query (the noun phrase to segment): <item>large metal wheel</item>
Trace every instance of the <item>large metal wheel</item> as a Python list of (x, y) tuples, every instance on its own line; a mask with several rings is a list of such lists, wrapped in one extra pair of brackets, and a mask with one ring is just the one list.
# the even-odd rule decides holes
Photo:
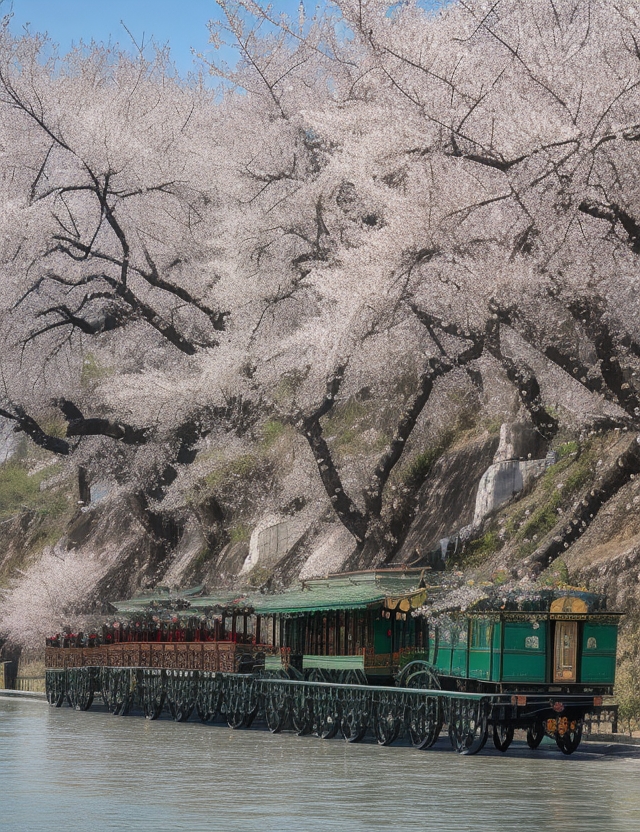
[(436, 668), (428, 662), (421, 660), (416, 660), (406, 665), (400, 672), (396, 678), (396, 687), (417, 688), (425, 690), (440, 690), (441, 686)]
[(256, 715), (256, 710), (247, 711), (241, 706), (227, 711), (226, 716), (228, 726), (235, 730), (250, 728)]
[(180, 670), (168, 670), (166, 674), (166, 698), (172, 718), (177, 722), (184, 722), (188, 720), (195, 706), (198, 682), (196, 671)]
[(90, 708), (94, 697), (93, 676), (90, 667), (68, 668), (67, 675), (67, 689), (66, 694), (68, 703), (70, 707), (76, 710), (86, 711)]
[(527, 727), (526, 737), (526, 741), (530, 749), (534, 750), (538, 748), (542, 741), (545, 735), (545, 728), (543, 722), (536, 722)]
[(139, 674), (137, 690), (138, 699), (144, 715), (146, 719), (153, 720), (157, 719), (161, 715), (164, 705), (165, 695), (164, 682), (161, 669), (143, 669)]
[(314, 728), (313, 700), (303, 689), (302, 691), (294, 693), (291, 705), (291, 720), (294, 731), (300, 736), (311, 734)]
[(60, 708), (65, 700), (66, 685), (65, 684), (65, 671), (62, 670), (58, 671), (47, 670), (45, 676), (46, 695), (49, 705)]
[(123, 716), (128, 714), (133, 700), (131, 669), (125, 668), (103, 667), (101, 671), (101, 693), (104, 704), (113, 715)]
[(449, 736), (451, 744), (454, 750), (463, 755), (472, 755), (478, 753), (485, 745), (488, 734), (488, 729), (486, 709), (484, 703), (471, 700), (455, 699), (449, 703)]
[(375, 704), (373, 718), (375, 735), (379, 745), (387, 746), (392, 744), (398, 737), (402, 723), (402, 718), (400, 714), (401, 706), (398, 702), (396, 697), (383, 694)]
[(250, 677), (242, 676), (231, 677), (227, 676), (225, 680), (226, 688), (223, 698), (223, 707), (229, 727), (234, 729), (249, 728), (252, 724), (258, 710), (259, 700), (253, 681)]
[(199, 719), (204, 723), (208, 723), (214, 721), (220, 713), (222, 698), (222, 683), (215, 672), (207, 671), (200, 673), (199, 681), (196, 698), (196, 708)]
[[(558, 720), (558, 727), (556, 731), (555, 738), (557, 744), (562, 753), (566, 755), (571, 755), (580, 745), (582, 733), (582, 724), (581, 720), (568, 720), (563, 720)], [(566, 727), (564, 721), (566, 721)]]
[(406, 729), (413, 746), (418, 749), (427, 749), (433, 746), (441, 733), (443, 722), (443, 715), (440, 701), (435, 697), (427, 697), (422, 701), (416, 700), (409, 705), (405, 716)]
[(514, 730), (513, 726), (498, 723), (493, 725), (493, 742), (496, 749), (503, 753), (507, 751), (513, 740), (514, 734)]
[(324, 691), (317, 691), (313, 701), (313, 733), (317, 736), (323, 739), (329, 739), (335, 737), (341, 725), (342, 716), (340, 702), (329, 693)]
[(285, 690), (279, 689), (275, 686), (271, 686), (265, 697), (264, 702), (265, 719), (270, 733), (279, 733), (286, 726), (288, 719), (290, 707), (289, 699)]
[(349, 700), (343, 704), (340, 725), (341, 731), (344, 738), (347, 742), (354, 743), (359, 742), (363, 739), (367, 732), (369, 716), (365, 704), (359, 698)]

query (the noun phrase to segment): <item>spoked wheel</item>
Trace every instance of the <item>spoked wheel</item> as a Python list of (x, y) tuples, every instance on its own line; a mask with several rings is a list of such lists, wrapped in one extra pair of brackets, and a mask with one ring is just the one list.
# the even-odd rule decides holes
[(67, 689), (67, 700), (70, 707), (76, 710), (86, 711), (90, 708), (94, 697), (93, 680), (90, 668), (86, 667), (74, 668), (68, 670)]
[(353, 743), (360, 742), (366, 734), (368, 725), (368, 714), (361, 702), (348, 702), (343, 709), (340, 724), (341, 731), (344, 738), (347, 742)]
[(495, 724), (493, 727), (493, 741), (495, 748), (501, 752), (506, 752), (512, 742), (514, 735), (514, 730), (513, 726), (501, 724)]
[(183, 722), (188, 720), (196, 704), (197, 678), (195, 671), (169, 670), (166, 677), (166, 697), (172, 718), (177, 722)]
[[(570, 755), (577, 749), (580, 744), (582, 733), (582, 722), (578, 720), (568, 720), (566, 718), (558, 720), (558, 728), (555, 735), (556, 743), (563, 754)], [(567, 722), (566, 727), (562, 722)]]
[(129, 668), (102, 668), (101, 685), (101, 692), (104, 704), (113, 715), (124, 716), (128, 714), (132, 703), (131, 676), (131, 672)]
[(342, 714), (339, 702), (330, 696), (325, 696), (314, 699), (313, 708), (313, 733), (317, 736), (323, 739), (330, 739), (335, 737), (341, 725)]
[(442, 728), (443, 718), (441, 706), (437, 698), (428, 696), (425, 702), (411, 704), (407, 710), (405, 721), (407, 732), (413, 746), (418, 749), (427, 749), (433, 746), (439, 737)]
[(65, 700), (65, 671), (46, 671), (46, 692), (48, 704), (60, 708)]
[(545, 735), (545, 731), (543, 723), (537, 722), (527, 727), (526, 738), (527, 743), (530, 749), (534, 750), (538, 748), (542, 741)]
[(398, 706), (396, 701), (390, 697), (384, 697), (374, 705), (374, 730), (378, 744), (384, 746), (391, 745), (397, 738), (399, 734), (402, 722), (398, 714)]
[(265, 698), (265, 718), (268, 728), (271, 733), (280, 733), (285, 726), (287, 722), (289, 711), (289, 702), (285, 692), (277, 690), (268, 692)]
[(216, 719), (220, 712), (221, 707), (222, 693), (221, 685), (215, 673), (208, 671), (204, 671), (200, 675), (196, 698), (196, 709), (199, 719), (204, 723), (212, 722)]
[(137, 693), (139, 702), (146, 719), (153, 720), (157, 719), (161, 714), (164, 706), (165, 694), (161, 669), (144, 669), (139, 673)]
[(305, 693), (294, 694), (291, 710), (291, 719), (294, 730), (300, 736), (311, 734), (314, 728), (314, 721), (312, 700)]
[(248, 676), (239, 676), (233, 677), (227, 676), (225, 680), (225, 687), (222, 702), (228, 725), (234, 729), (249, 728), (257, 714), (260, 702), (258, 690), (252, 678)]
[(472, 755), (478, 753), (484, 746), (487, 740), (488, 730), (486, 710), (483, 703), (466, 700), (452, 700), (450, 705), (449, 730), (449, 736), (451, 744), (454, 750), (463, 755)]
[(441, 686), (436, 669), (429, 663), (421, 660), (417, 660), (406, 665), (398, 675), (396, 682), (398, 687), (413, 688), (417, 688), (425, 690), (440, 690)]

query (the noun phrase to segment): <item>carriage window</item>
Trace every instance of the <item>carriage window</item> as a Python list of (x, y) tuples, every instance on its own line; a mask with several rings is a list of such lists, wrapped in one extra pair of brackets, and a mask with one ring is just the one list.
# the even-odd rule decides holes
[(592, 650), (593, 650), (597, 649), (597, 642), (595, 637), (589, 637), (587, 641), (587, 649)]
[(492, 627), (490, 622), (475, 619), (477, 620), (472, 620), (471, 627), (471, 646), (474, 648), (489, 648), (491, 644)]
[(525, 639), (525, 649), (539, 649), (539, 636), (527, 636)]

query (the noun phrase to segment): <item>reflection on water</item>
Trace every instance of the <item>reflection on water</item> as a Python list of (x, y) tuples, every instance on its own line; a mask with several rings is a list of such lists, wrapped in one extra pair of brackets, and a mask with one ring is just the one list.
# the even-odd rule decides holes
[(374, 832), (399, 829), (405, 832), (512, 832), (638, 832), (640, 813), (640, 759), (581, 752), (567, 759), (551, 745), (532, 752), (519, 743), (503, 756), (489, 748), (477, 757), (458, 757), (443, 740), (431, 751), (420, 752), (400, 745), (382, 749), (371, 742), (358, 745), (285, 734), (271, 735), (259, 728), (235, 732), (223, 725), (177, 724), (165, 719), (153, 723), (136, 716), (118, 718), (105, 713), (50, 708), (41, 702), (0, 699), (0, 830), (12, 832), (105, 830), (255, 832)]

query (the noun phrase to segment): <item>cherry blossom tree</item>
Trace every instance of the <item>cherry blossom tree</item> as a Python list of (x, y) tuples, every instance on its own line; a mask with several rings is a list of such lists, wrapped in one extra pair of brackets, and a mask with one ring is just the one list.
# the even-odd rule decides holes
[[(206, 57), (221, 86), (215, 91), (176, 78), (164, 54), (128, 56), (102, 47), (81, 48), (61, 62), (38, 37), (13, 38), (3, 29), (0, 93), (3, 157), (3, 324), (13, 348), (3, 359), (5, 398), (0, 413), (47, 450), (72, 456), (91, 435), (156, 460), (158, 488), (166, 487), (194, 457), (198, 441), (217, 424), (241, 430), (275, 414), (301, 431), (332, 510), (353, 536), (357, 562), (378, 563), (392, 557), (411, 519), (410, 511), (395, 525), (388, 485), (418, 424), (444, 385), (465, 380), (480, 392), (497, 372), (506, 379), (543, 440), (554, 438), (563, 417), (553, 410), (542, 376), (550, 368), (594, 402), (576, 418), (582, 425), (639, 427), (639, 338), (637, 309), (640, 197), (637, 186), (640, 70), (636, 7), (603, 0), (456, 2), (434, 12), (411, 0), (393, 6), (381, 0), (344, 0), (311, 18), (288, 19), (251, 0), (218, 0), (223, 22), (211, 26), (212, 44), (233, 47), (239, 60), (231, 67)], [(325, 430), (338, 405), (368, 389), (378, 398), (409, 368), (415, 383), (395, 403), (395, 425), (385, 443), (350, 468), (334, 451)], [(112, 368), (112, 375), (83, 395), (79, 381), (89, 344)], [(38, 424), (37, 410), (54, 404), (66, 419), (66, 436), (51, 436)], [(25, 385), (24, 366), (31, 366), (46, 383)]]

